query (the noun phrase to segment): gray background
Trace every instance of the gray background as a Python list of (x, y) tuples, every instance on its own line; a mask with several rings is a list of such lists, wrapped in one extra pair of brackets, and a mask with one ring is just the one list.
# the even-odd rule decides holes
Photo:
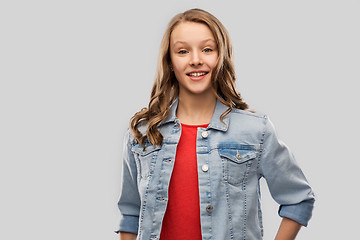
[[(130, 117), (148, 102), (150, 90), (154, 78), (160, 40), (170, 18), (177, 13), (197, 6), (209, 11), (219, 18), (230, 32), (234, 47), (239, 90), (252, 109), (267, 113), (273, 121), (280, 136), (291, 148), (317, 194), (317, 202), (313, 217), (308, 228), (303, 228), (297, 239), (354, 239), (357, 233), (359, 209), (359, 193), (357, 184), (359, 135), (358, 90), (360, 55), (359, 41), (360, 1), (318, 1), (131, 1), (44, 1), (1, 1), (0, 6), (0, 145), (0, 190), (0, 239), (117, 239), (114, 231), (119, 216), (116, 205), (120, 184), (122, 140)], [(277, 206), (267, 192), (266, 185), (262, 183), (265, 239), (273, 239), (280, 220), (277, 216)]]

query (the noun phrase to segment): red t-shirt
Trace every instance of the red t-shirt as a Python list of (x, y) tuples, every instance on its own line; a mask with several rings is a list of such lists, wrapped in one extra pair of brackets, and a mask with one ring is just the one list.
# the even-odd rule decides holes
[(202, 240), (200, 220), (199, 194), (197, 164), (196, 147), (197, 128), (200, 127), (206, 128), (208, 124), (204, 125), (190, 125), (182, 124), (182, 133), (177, 148), (175, 163), (171, 177), (169, 187), (167, 208), (163, 219), (160, 240), (182, 240), (186, 239), (197, 240)]

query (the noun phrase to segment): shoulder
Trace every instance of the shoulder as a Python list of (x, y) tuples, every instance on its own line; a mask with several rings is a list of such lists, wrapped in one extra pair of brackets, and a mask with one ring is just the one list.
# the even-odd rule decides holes
[(135, 143), (135, 139), (133, 135), (131, 130), (128, 128), (125, 133), (124, 136), (124, 140), (123, 140), (125, 144), (132, 145), (136, 144)]
[(140, 131), (142, 135), (146, 135), (147, 129), (147, 121), (146, 123), (144, 122), (142, 123), (138, 126), (138, 130)]
[(262, 133), (265, 131), (269, 124), (269, 119), (268, 115), (262, 112), (254, 112), (247, 110), (236, 109), (232, 109), (232, 110), (229, 115), (231, 129), (235, 130), (236, 129), (245, 129), (245, 131), (250, 132)]
[(267, 121), (268, 118), (267, 114), (260, 112), (254, 112), (249, 110), (233, 109), (232, 110), (230, 114), (232, 118), (238, 118), (247, 119), (255, 121)]
[(261, 133), (262, 136), (267, 137), (272, 137), (277, 138), (277, 134), (276, 131), (275, 126), (271, 120), (271, 119), (267, 114), (260, 112), (252, 112), (248, 110), (233, 109), (231, 113), (231, 121), (233, 122), (233, 126), (237, 127), (240, 125), (242, 125), (249, 129), (249, 131), (255, 131)]

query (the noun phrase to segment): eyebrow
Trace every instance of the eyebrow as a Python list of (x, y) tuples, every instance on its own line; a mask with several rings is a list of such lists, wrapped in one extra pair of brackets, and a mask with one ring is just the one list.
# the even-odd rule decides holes
[[(211, 41), (215, 43), (216, 43), (214, 39), (209, 38), (209, 39), (202, 40), (201, 43), (205, 43), (209, 41)], [(187, 44), (187, 42), (185, 41), (177, 41), (173, 43), (175, 44), (173, 45), (180, 44)]]

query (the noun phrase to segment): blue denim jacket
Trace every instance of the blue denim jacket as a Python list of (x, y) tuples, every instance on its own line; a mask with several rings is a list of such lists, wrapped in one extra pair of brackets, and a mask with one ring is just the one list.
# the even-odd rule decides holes
[[(272, 196), (280, 206), (279, 211), (280, 216), (292, 219), (306, 226), (311, 217), (314, 201), (314, 194), (288, 147), (277, 138), (274, 128), (267, 116), (238, 109), (234, 109), (221, 122), (220, 115), (228, 108), (218, 101), (211, 121), (207, 128), (198, 128), (196, 144), (199, 190), (201, 230), (203, 239), (222, 240), (236, 239), (257, 240), (262, 239), (262, 216), (260, 206), (260, 195), (259, 182), (260, 178), (265, 177)], [(132, 232), (138, 234), (137, 240), (159, 239), (162, 223), (168, 200), (168, 189), (177, 147), (181, 133), (181, 125), (175, 114), (178, 103), (177, 99), (171, 106), (169, 116), (161, 124), (159, 128), (164, 138), (162, 146), (154, 146), (147, 142), (145, 146), (137, 144), (130, 133), (127, 133), (124, 145), (123, 173), (120, 198), (118, 204), (121, 213), (121, 217), (118, 231)], [(145, 133), (146, 129), (144, 125), (140, 130)]]

